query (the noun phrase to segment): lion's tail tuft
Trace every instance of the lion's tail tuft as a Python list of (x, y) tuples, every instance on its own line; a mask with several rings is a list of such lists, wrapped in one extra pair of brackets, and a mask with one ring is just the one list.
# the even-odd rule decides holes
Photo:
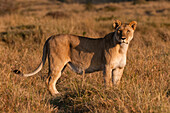
[(13, 70), (14, 73), (19, 75), (22, 76), (23, 76), (23, 73), (21, 71), (16, 69), (17, 70)]
[(41, 70), (45, 63), (48, 52), (47, 48), (48, 44), (48, 42), (49, 38), (45, 43), (44, 45), (43, 52), (42, 60), (38, 67), (32, 72), (27, 74), (25, 74), (20, 71), (16, 69), (17, 70), (13, 70), (14, 73), (20, 75), (21, 76), (28, 77), (36, 74)]

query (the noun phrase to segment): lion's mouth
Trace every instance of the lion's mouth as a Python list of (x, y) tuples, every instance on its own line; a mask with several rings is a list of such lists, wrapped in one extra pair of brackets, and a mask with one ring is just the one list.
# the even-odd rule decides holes
[(128, 42), (125, 42), (124, 40), (122, 41), (121, 42), (121, 43), (128, 44)]
[(128, 42), (124, 41), (126, 40), (118, 39), (116, 38), (117, 41), (121, 44), (128, 44)]

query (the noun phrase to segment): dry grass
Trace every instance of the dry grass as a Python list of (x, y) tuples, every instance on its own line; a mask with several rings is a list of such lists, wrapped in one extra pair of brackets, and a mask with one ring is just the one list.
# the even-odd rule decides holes
[[(94, 10), (87, 10), (87, 6), (78, 4), (66, 4), (53, 1), (41, 0), (16, 0), (13, 4), (17, 3), (17, 10), (10, 10), (8, 6), (0, 19), (0, 87), (0, 112), (22, 112), (26, 113), (35, 112), (112, 112), (157, 112), (168, 113), (170, 110), (170, 86), (169, 88), (170, 80), (169, 68), (170, 64), (170, 24), (169, 20), (170, 16), (170, 2), (149, 2), (146, 4), (136, 5), (132, 5), (132, 3), (100, 4), (91, 6)], [(56, 86), (62, 95), (54, 98), (49, 93), (45, 84), (45, 80), (47, 76), (48, 68), (47, 63), (42, 71), (35, 76), (34, 77), (24, 78), (14, 75), (11, 71), (16, 68), (24, 71), (25, 72), (29, 72), (36, 68), (41, 60), (43, 44), (48, 37), (53, 34), (65, 33), (95, 37), (102, 37), (112, 31), (112, 19), (118, 19), (124, 22), (129, 22), (135, 19), (138, 23), (134, 38), (130, 46), (128, 53), (127, 65), (119, 87), (107, 90), (103, 86), (103, 81), (102, 72), (98, 72), (86, 75), (83, 81), (81, 76), (74, 73), (68, 69), (65, 70)], [(58, 12), (58, 11), (68, 15), (67, 16), (52, 18), (44, 15), (50, 12)]]

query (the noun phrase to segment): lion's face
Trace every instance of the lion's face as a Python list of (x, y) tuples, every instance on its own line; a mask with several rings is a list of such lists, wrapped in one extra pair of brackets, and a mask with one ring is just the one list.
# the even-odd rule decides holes
[(126, 24), (121, 24), (121, 22), (117, 20), (117, 21), (114, 22), (113, 25), (116, 30), (115, 32), (116, 38), (116, 40), (122, 44), (125, 43), (123, 44), (127, 44), (132, 40), (134, 32), (134, 31), (136, 28), (136, 24), (138, 24), (134, 21), (130, 22), (132, 23)]
[(121, 25), (116, 31), (116, 38), (118, 41), (118, 42), (127, 44), (132, 40), (133, 36), (133, 34), (134, 30), (128, 25)]

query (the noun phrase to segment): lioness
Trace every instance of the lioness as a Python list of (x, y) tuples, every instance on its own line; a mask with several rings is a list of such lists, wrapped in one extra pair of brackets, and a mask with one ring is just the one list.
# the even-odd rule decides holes
[(123, 24), (118, 20), (117, 20), (113, 22), (113, 27), (115, 31), (108, 34), (103, 38), (97, 38), (97, 39), (79, 36), (71, 35), (56, 35), (49, 37), (45, 43), (43, 50), (43, 55), (42, 60), (40, 64), (37, 69), (33, 72), (28, 74), (24, 74), (17, 70), (13, 71), (16, 73), (21, 75), (25, 77), (28, 77), (34, 75), (40, 71), (45, 63), (46, 59), (47, 55), (48, 56), (49, 68), (48, 79), (47, 77), (46, 83), (51, 94), (55, 95), (59, 93), (56, 88), (56, 83), (59, 78), (60, 78), (62, 70), (64, 70), (65, 66), (67, 65), (74, 71), (79, 74), (88, 73), (103, 70), (104, 79), (106, 87), (107, 86), (112, 86), (113, 83), (115, 85), (119, 84), (121, 78), (123, 73), (124, 68), (126, 64), (126, 57), (129, 44), (133, 37), (135, 29), (136, 29), (137, 22), (133, 21), (128, 24)]

